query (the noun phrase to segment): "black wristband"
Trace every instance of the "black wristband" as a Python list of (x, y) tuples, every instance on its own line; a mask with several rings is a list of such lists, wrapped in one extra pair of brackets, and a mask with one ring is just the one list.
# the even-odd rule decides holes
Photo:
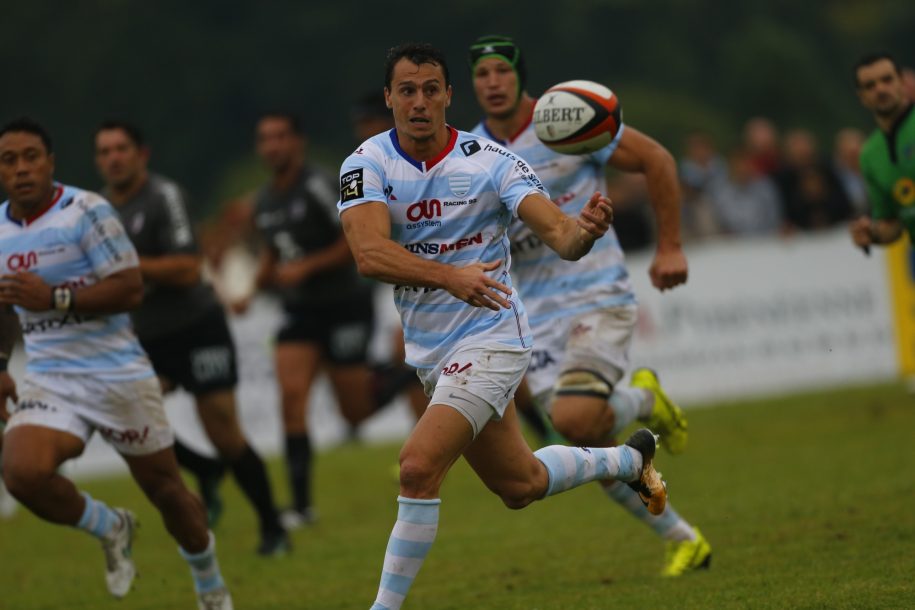
[(0, 357), (0, 373), (5, 372), (7, 371), (8, 367), (8, 358), (6, 357)]

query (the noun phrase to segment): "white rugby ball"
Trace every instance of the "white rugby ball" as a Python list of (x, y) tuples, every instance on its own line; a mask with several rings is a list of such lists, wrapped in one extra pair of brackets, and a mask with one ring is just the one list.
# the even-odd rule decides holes
[(537, 137), (552, 150), (566, 154), (584, 154), (596, 151), (608, 145), (616, 136), (622, 122), (621, 104), (612, 90), (598, 83), (585, 80), (574, 80), (558, 84), (548, 89), (536, 102), (532, 119)]

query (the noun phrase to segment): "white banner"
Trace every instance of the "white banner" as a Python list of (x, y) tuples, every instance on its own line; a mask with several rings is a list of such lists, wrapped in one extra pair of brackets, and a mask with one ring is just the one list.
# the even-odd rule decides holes
[(690, 405), (718, 399), (783, 393), (787, 391), (891, 378), (897, 371), (888, 280), (883, 250), (876, 248), (870, 258), (854, 247), (844, 229), (825, 233), (784, 238), (753, 239), (744, 237), (693, 246), (687, 250), (690, 272), (688, 284), (663, 294), (650, 286), (648, 271), (651, 260), (648, 254), (629, 259), (630, 272), (640, 303), (640, 322), (632, 353), (632, 365), (654, 367), (674, 398)]

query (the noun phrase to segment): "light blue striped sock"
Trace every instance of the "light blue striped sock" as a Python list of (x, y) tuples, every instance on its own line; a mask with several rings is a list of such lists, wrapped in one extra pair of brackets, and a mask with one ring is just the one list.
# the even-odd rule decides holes
[(623, 483), (617, 481), (603, 488), (608, 497), (615, 501), (636, 518), (650, 527), (662, 539), (675, 541), (692, 540), (695, 536), (691, 525), (687, 522), (675, 511), (670, 502), (667, 503), (664, 512), (657, 516), (650, 514), (635, 491)]
[(405, 597), (434, 541), (438, 527), (440, 499), (414, 499), (398, 496), (399, 505), (398, 516), (387, 546), (379, 590), (375, 601), (370, 610), (399, 610)]
[(615, 436), (643, 414), (646, 405), (651, 397), (649, 393), (640, 388), (629, 388), (621, 387), (613, 390), (608, 402), (614, 413), (614, 425), (610, 435)]
[(85, 508), (81, 517), (76, 525), (76, 527), (89, 533), (93, 536), (100, 539), (106, 538), (116, 526), (120, 524), (120, 517), (109, 507), (103, 502), (93, 499), (87, 492), (80, 492), (85, 500)]
[(549, 473), (549, 484), (546, 496), (554, 495), (594, 480), (609, 480), (634, 481), (638, 476), (642, 467), (642, 457), (639, 452), (625, 445), (608, 448), (587, 448), (553, 445), (538, 449), (533, 455), (543, 463)]
[(215, 551), (215, 537), (210, 530), (207, 549), (195, 554), (190, 553), (179, 547), (179, 553), (189, 563), (196, 593), (205, 593), (225, 587), (216, 556)]

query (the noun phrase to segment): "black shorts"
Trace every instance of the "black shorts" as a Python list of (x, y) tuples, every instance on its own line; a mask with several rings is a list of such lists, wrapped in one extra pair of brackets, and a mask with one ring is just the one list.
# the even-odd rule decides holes
[(316, 343), (322, 348), (324, 357), (331, 363), (341, 365), (365, 363), (372, 334), (374, 318), (373, 303), (370, 295), (368, 298), (330, 305), (296, 307), (286, 309), (284, 322), (277, 335), (277, 343)]
[(195, 395), (202, 395), (213, 391), (234, 388), (238, 381), (235, 347), (227, 323), (224, 311), (219, 307), (179, 331), (141, 342), (151, 361), (157, 375)]

